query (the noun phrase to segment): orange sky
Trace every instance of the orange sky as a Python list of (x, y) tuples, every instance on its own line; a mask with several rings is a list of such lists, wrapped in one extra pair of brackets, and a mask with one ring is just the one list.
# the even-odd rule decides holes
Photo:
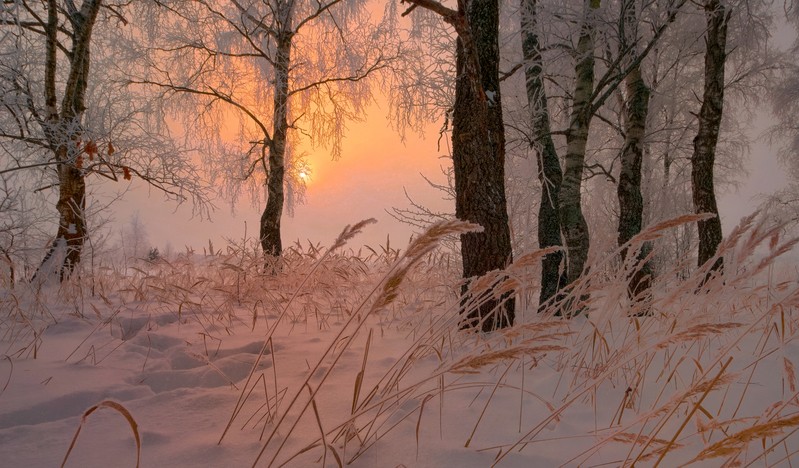
[[(414, 229), (396, 221), (384, 211), (393, 207), (407, 207), (403, 187), (417, 200), (436, 210), (454, 212), (453, 202), (442, 200), (439, 192), (428, 185), (420, 176), (420, 172), (435, 181), (444, 183), (445, 179), (440, 170), (440, 165), (445, 163), (436, 147), (438, 125), (431, 125), (423, 138), (413, 134), (408, 135), (404, 144), (385, 118), (386, 109), (374, 105), (368, 111), (369, 119), (362, 123), (351, 123), (345, 137), (341, 160), (332, 161), (328, 149), (305, 150), (313, 172), (307, 191), (307, 203), (296, 207), (294, 218), (283, 216), (283, 242), (285, 247), (298, 239), (330, 244), (344, 226), (371, 217), (378, 219), (378, 224), (369, 226), (362, 236), (351, 243), (357, 247), (364, 243), (376, 248), (378, 244), (385, 244), (386, 235), (390, 233), (392, 246), (404, 246)], [(157, 192), (148, 196), (146, 189), (136, 188), (111, 208), (119, 226), (128, 224), (132, 215), (137, 212), (149, 235), (151, 244), (163, 250), (169, 242), (174, 250), (183, 250), (186, 244), (201, 250), (211, 238), (217, 248), (224, 246), (224, 238), (240, 239), (244, 236), (246, 220), (248, 237), (256, 237), (261, 208), (255, 209), (245, 195), (237, 202), (235, 214), (231, 214), (229, 203), (221, 200), (217, 201), (218, 210), (212, 214), (213, 222), (192, 220), (190, 207), (182, 207), (175, 213), (175, 204), (164, 202)], [(116, 233), (113, 241), (120, 239)]]

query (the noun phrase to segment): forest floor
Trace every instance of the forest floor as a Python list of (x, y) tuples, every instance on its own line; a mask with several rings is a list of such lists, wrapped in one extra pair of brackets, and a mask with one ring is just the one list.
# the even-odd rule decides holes
[[(403, 253), (387, 248), (355, 252), (311, 246), (288, 249), (281, 273), (264, 276), (255, 249), (239, 245), (205, 256), (186, 253), (175, 258), (121, 268), (106, 268), (62, 284), (19, 284), (0, 288), (0, 461), (8, 467), (81, 466), (143, 466), (433, 466), (722, 466), (785, 466), (799, 462), (799, 385), (795, 370), (799, 360), (799, 283), (795, 269), (777, 259), (794, 245), (780, 240), (778, 231), (750, 220), (729, 236), (723, 248), (725, 272), (707, 279), (705, 270), (680, 275), (686, 265), (677, 265), (654, 280), (647, 316), (638, 316), (642, 304), (627, 299), (625, 279), (634, 265), (621, 265), (610, 257), (594, 261), (590, 274), (571, 293), (584, 299), (583, 313), (569, 320), (536, 309), (539, 252), (522, 256), (496, 280), (477, 281), (472, 289), (513, 287), (519, 295), (516, 326), (488, 334), (458, 330), (458, 259), (433, 247), (445, 235), (457, 234), (457, 227), (424, 237)], [(649, 240), (670, 226), (660, 226), (647, 234)]]

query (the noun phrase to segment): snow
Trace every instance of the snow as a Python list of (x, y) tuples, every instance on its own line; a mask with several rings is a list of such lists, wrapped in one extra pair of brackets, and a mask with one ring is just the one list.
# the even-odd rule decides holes
[(484, 90), (485, 94), (487, 98), (489, 108), (490, 107), (492, 107), (496, 105), (496, 99), (495, 101), (496, 96), (496, 92), (492, 90)]
[[(55, 466), (63, 460), (77, 430), (81, 429), (65, 466), (134, 466), (137, 450), (133, 431), (122, 412), (103, 406), (80, 422), (84, 411), (108, 399), (119, 404), (134, 420), (141, 442), (141, 466), (262, 466), (286, 464), (290, 466), (337, 466), (337, 459), (355, 466), (591, 466), (652, 465), (663, 454), (662, 466), (677, 466), (699, 458), (692, 466), (716, 466), (733, 461), (756, 466), (786, 466), (799, 448), (795, 366), (799, 361), (796, 275), (768, 256), (790, 248), (762, 226), (749, 226), (725, 248), (725, 274), (701, 286), (702, 270), (684, 281), (665, 273), (655, 282), (651, 316), (630, 318), (622, 272), (598, 261), (581, 287), (591, 295), (586, 314), (567, 320), (536, 313), (537, 254), (522, 255), (508, 271), (521, 295), (517, 327), (484, 335), (457, 330), (458, 262), (445, 252), (411, 252), (414, 258), (290, 249), (281, 275), (260, 275), (257, 254), (231, 249), (228, 255), (203, 257), (191, 255), (69, 281), (60, 286), (5, 285), (0, 294), (0, 456), (3, 466)], [(768, 244), (764, 258), (751, 256), (758, 243)], [(397, 290), (388, 286), (391, 277), (402, 280)], [(327, 451), (319, 444), (323, 429)]]

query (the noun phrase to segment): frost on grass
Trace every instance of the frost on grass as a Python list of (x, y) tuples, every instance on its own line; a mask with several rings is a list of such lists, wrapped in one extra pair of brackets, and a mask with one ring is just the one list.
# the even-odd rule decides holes
[[(751, 217), (723, 243), (724, 273), (713, 276), (701, 268), (686, 278), (668, 270), (657, 277), (646, 307), (650, 315), (640, 316), (640, 304), (627, 298), (626, 281), (636, 264), (616, 265), (613, 252), (595, 261), (588, 275), (542, 314), (535, 302), (541, 251), (519, 255), (516, 264), (472, 283), (476, 297), (500, 297), (508, 287), (519, 292), (519, 324), (491, 335), (459, 330), (459, 260), (436, 248), (440, 238), (473, 228), (461, 222), (441, 223), (402, 252), (378, 247), (354, 253), (345, 244), (363, 225), (347, 228), (331, 247), (299, 244), (287, 250), (282, 274), (264, 276), (262, 260), (253, 247), (229, 245), (226, 253), (206, 257), (188, 254), (123, 270), (103, 266), (61, 284), (3, 286), (0, 297), (0, 458), (10, 466), (54, 466), (66, 458), (67, 466), (135, 465), (138, 456), (142, 466), (378, 466), (524, 466), (739, 465), (778, 466), (796, 462), (798, 330), (799, 282), (778, 260), (795, 242), (781, 239), (779, 232)], [(654, 239), (677, 224), (696, 221), (691, 216), (647, 229), (634, 243)], [(567, 321), (554, 313), (580, 300), (582, 313)]]

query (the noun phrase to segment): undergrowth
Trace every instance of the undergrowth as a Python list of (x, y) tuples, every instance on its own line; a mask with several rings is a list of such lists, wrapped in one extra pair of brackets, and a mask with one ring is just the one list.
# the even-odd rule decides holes
[[(487, 455), (498, 466), (532, 453), (565, 466), (691, 465), (776, 466), (795, 461), (799, 445), (799, 383), (796, 376), (799, 282), (777, 259), (792, 249), (796, 241), (781, 239), (781, 230), (752, 215), (727, 237), (718, 254), (725, 260), (722, 272), (699, 268), (686, 278), (680, 264), (654, 278), (650, 295), (629, 299), (627, 281), (641, 265), (633, 254), (621, 265), (616, 251), (595, 260), (585, 276), (540, 313), (536, 301), (541, 250), (518, 256), (513, 265), (471, 283), (473, 298), (501, 297), (509, 289), (517, 293), (517, 324), (489, 334), (458, 330), (460, 314), (477, 304), (460, 305), (458, 260), (436, 247), (443, 240), (475, 228), (458, 221), (439, 223), (400, 252), (388, 246), (347, 252), (346, 243), (365, 223), (349, 227), (328, 247), (298, 244), (288, 249), (274, 275), (253, 246), (239, 245), (209, 256), (187, 254), (121, 269), (103, 268), (59, 285), (13, 285), (0, 291), (0, 355), (12, 370), (0, 377), (0, 397), (13, 377), (13, 361), (36, 358), (50, 324), (65, 320), (85, 320), (95, 325), (92, 332), (65, 360), (98, 364), (126, 343), (126, 328), (135, 320), (149, 320), (147, 327), (164, 326), (163, 316), (199, 326), (208, 363), (230, 335), (253, 334), (263, 345), (247, 378), (230, 385), (238, 397), (219, 433), (221, 445), (231, 436), (258, 439), (260, 450), (252, 455), (254, 465), (292, 466), (366, 464), (371, 450), (380, 450), (397, 441), (413, 441), (411, 463), (425, 447), (429, 436)], [(292, 336), (314, 333), (324, 340), (316, 355), (302, 356), (305, 366), (283, 365), (298, 362)], [(650, 228), (631, 241), (631, 251), (698, 216), (686, 216)]]

